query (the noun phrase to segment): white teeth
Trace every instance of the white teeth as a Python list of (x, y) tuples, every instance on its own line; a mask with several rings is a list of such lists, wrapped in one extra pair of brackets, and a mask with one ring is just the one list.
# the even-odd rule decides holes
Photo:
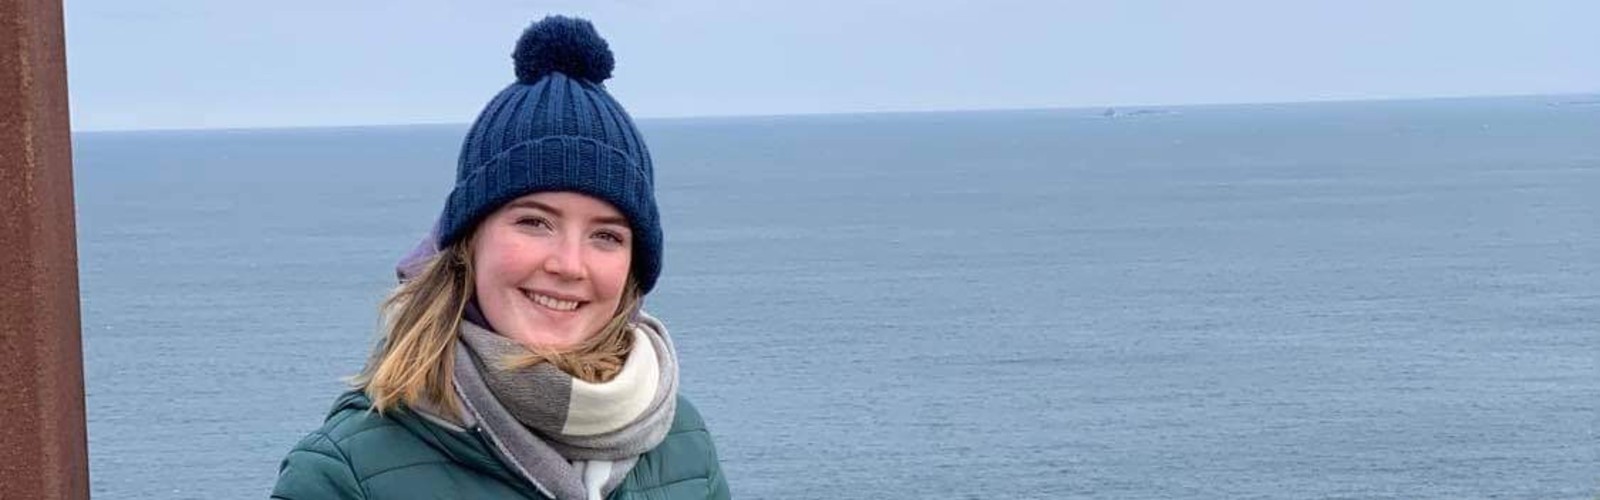
[(530, 296), (534, 302), (549, 308), (564, 311), (570, 311), (575, 309), (580, 304), (576, 301), (570, 301), (562, 300), (540, 294), (529, 293)]

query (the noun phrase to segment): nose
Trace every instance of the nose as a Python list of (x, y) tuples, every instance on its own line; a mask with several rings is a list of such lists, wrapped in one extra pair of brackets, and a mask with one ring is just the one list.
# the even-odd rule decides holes
[(565, 279), (578, 280), (583, 278), (582, 253), (582, 244), (570, 237), (557, 238), (551, 252), (543, 261), (542, 269), (546, 272)]

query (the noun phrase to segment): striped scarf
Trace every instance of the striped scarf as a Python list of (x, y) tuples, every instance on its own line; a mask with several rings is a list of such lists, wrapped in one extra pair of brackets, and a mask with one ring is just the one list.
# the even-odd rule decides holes
[(463, 321), (454, 372), (466, 419), (480, 423), (507, 462), (546, 495), (561, 500), (599, 500), (621, 483), (640, 455), (656, 447), (666, 436), (674, 416), (678, 378), (676, 353), (663, 324), (641, 312), (629, 332), (634, 335), (633, 347), (618, 375), (608, 382), (590, 383), (574, 377), (546, 363), (506, 370), (511, 360), (528, 353), (520, 344), (470, 322)]

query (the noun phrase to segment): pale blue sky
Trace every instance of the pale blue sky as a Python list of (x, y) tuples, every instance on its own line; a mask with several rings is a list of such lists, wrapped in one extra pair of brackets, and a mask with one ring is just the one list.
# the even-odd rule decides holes
[(1600, 92), (1599, 1), (1148, 1), (1090, 2), (991, 0), (740, 2), (634, 0), (574, 2), (351, 0), (239, 2), (209, 0), (65, 0), (73, 126), (79, 130), (298, 126), (469, 122), (488, 98), (513, 79), (509, 54), (522, 26), (550, 12), (591, 18), (617, 55), (617, 71), (608, 88), (637, 117), (689, 116), (1290, 101)]

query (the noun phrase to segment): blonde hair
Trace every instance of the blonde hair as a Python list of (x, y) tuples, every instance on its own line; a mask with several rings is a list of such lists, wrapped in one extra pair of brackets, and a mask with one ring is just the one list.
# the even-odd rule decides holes
[[(381, 303), (380, 313), (384, 320), (380, 339), (363, 370), (348, 380), (352, 386), (365, 392), (372, 401), (372, 408), (380, 413), (402, 405), (413, 406), (423, 404), (439, 410), (454, 411), (458, 406), (453, 386), (454, 354), (457, 336), (467, 304), (473, 298), (474, 280), (471, 237), (446, 248), (427, 263), (421, 273), (400, 285)], [(573, 348), (565, 350), (530, 349), (530, 354), (497, 369), (517, 369), (547, 362), (567, 373), (589, 382), (607, 382), (620, 371), (633, 342), (629, 327), (640, 306), (641, 298), (637, 284), (630, 273), (617, 311), (599, 332)]]

